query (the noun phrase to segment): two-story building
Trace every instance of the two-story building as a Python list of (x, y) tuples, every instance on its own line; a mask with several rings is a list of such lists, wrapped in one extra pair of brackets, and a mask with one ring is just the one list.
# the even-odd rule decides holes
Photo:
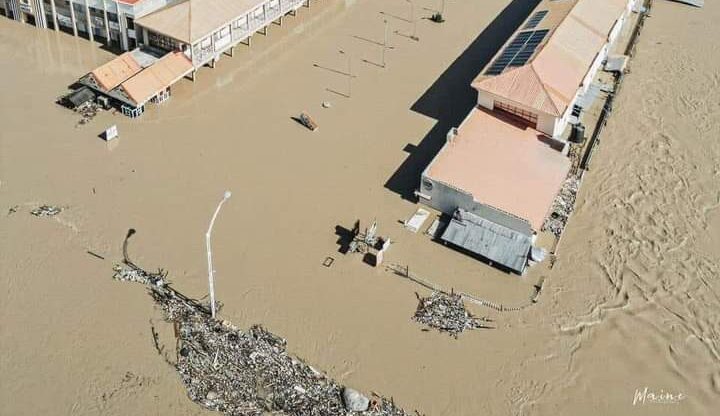
[(567, 143), (562, 136), (571, 118), (578, 115), (580, 98), (585, 94), (628, 18), (636, 0), (543, 0), (471, 84), (478, 92), (478, 103), (458, 128), (449, 131), (446, 143), (423, 173), (417, 195), (420, 202), (452, 216), (449, 226), (441, 237), (443, 241), (517, 273), (523, 272), (535, 240), (570, 169), (570, 160), (566, 155)]

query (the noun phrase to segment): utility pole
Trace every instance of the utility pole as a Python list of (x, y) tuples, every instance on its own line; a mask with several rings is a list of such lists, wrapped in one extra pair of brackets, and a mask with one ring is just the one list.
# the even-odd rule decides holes
[(352, 58), (350, 54), (345, 52), (344, 50), (339, 50), (339, 53), (347, 56), (348, 60), (348, 71), (347, 75), (348, 79), (348, 98), (350, 98), (352, 93), (352, 80), (353, 76), (352, 71)]
[(385, 68), (386, 66), (386, 53), (388, 38), (388, 23), (387, 19), (384, 19), (384, 40), (382, 52), (382, 67)]
[(215, 318), (216, 314), (216, 309), (214, 285), (214, 272), (212, 263), (211, 244), (210, 240), (213, 227), (215, 221), (224, 202), (228, 200), (231, 196), (231, 191), (225, 191), (223, 198), (219, 203), (212, 217), (206, 236), (206, 244), (208, 264), (208, 275), (212, 317)]
[(410, 4), (411, 12), (411, 19), (413, 26), (413, 32), (410, 38), (416, 41), (419, 41), (419, 37), (417, 35), (417, 20), (415, 19), (414, 4), (413, 0), (405, 0)]

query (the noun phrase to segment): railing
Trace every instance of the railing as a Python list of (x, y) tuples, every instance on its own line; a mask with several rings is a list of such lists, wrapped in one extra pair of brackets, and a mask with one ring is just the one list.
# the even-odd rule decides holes
[(199, 47), (193, 50), (194, 64), (198, 64), (202, 63), (215, 54), (214, 48), (211, 43), (210, 47), (203, 48)]
[(295, 9), (299, 6), (303, 4), (306, 0), (282, 0), (280, 1), (282, 13), (284, 14), (290, 11)]
[(248, 26), (247, 24), (245, 25), (237, 28), (233, 28), (232, 31), (232, 41), (234, 42), (239, 41), (244, 39), (248, 36), (249, 32)]
[[(306, 2), (306, 0), (280, 0), (276, 6), (272, 7), (267, 7), (262, 15), (257, 17), (254, 16), (254, 10), (247, 14), (246, 23), (238, 27), (232, 27), (232, 35), (229, 43), (240, 41), (248, 37), (269, 24), (273, 21), (296, 9)], [(206, 48), (193, 48), (194, 64), (198, 65), (217, 53), (214, 44)], [(227, 45), (224, 45), (218, 49), (221, 49)]]

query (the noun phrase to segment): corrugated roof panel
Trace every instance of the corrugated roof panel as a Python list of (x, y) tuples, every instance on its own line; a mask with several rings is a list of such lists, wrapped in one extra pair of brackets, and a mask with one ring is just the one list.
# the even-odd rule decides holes
[(523, 273), (526, 267), (529, 253), (532, 246), (531, 237), (505, 227), (475, 214), (458, 209), (441, 237), (443, 241), (464, 249), (519, 273)]

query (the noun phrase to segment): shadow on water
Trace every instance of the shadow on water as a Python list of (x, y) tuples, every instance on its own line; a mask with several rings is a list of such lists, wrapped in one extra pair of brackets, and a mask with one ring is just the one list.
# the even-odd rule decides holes
[(413, 111), (435, 119), (438, 121), (418, 145), (408, 144), (403, 150), (409, 154), (406, 159), (385, 184), (386, 188), (398, 194), (404, 199), (415, 201), (414, 193), (420, 180), (420, 175), (444, 144), (448, 130), (452, 127), (457, 127), (476, 104), (477, 94), (471, 86), (472, 81), (537, 5), (541, 0), (513, 0), (488, 26), (411, 107)]

